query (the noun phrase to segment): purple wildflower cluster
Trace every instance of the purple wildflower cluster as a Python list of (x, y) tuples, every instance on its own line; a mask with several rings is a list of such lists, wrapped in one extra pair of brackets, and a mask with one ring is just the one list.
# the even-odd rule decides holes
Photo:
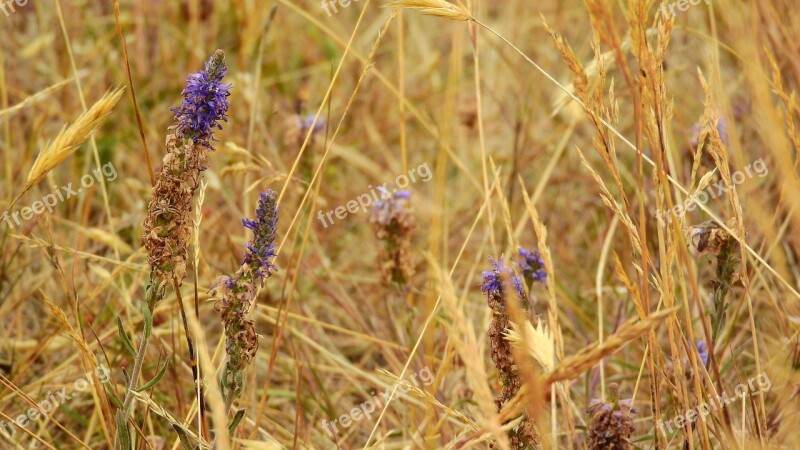
[(506, 267), (502, 258), (498, 261), (491, 261), (492, 268), (494, 269), (482, 272), (482, 281), (481, 291), (486, 295), (492, 299), (503, 299), (503, 277), (507, 277), (521, 299), (525, 298), (524, 292), (521, 279), (514, 275), (513, 271), (510, 267)]
[(254, 278), (259, 278), (262, 282), (271, 275), (275, 267), (271, 260), (276, 256), (275, 249), (275, 238), (278, 218), (277, 213), (277, 193), (272, 190), (261, 193), (256, 212), (256, 220), (242, 219), (243, 225), (255, 233), (252, 239), (248, 244), (244, 262), (253, 272)]
[(511, 267), (506, 266), (502, 258), (498, 261), (491, 260), (492, 270), (482, 272), (482, 282), (481, 291), (491, 299), (503, 299), (503, 281), (504, 277), (508, 277), (509, 281), (516, 291), (519, 297), (525, 301), (527, 300), (523, 286), (523, 280), (528, 283), (529, 289), (535, 281), (544, 282), (547, 280), (547, 274), (544, 267), (544, 261), (538, 251), (521, 248), (519, 250), (518, 257), (514, 264), (522, 275), (522, 278), (516, 275)]
[(182, 93), (184, 99), (180, 107), (175, 107), (171, 110), (176, 113), (175, 118), (178, 123), (176, 133), (181, 138), (192, 139), (197, 142), (202, 143), (210, 147), (210, 141), (214, 140), (213, 135), (214, 129), (223, 129), (219, 121), (227, 121), (227, 111), (230, 105), (229, 100), (231, 84), (222, 84), (221, 82), (227, 71), (224, 54), (221, 50), (217, 50), (206, 63), (204, 70), (190, 74), (187, 79), (187, 86)]
[(519, 259), (516, 264), (526, 281), (530, 283), (536, 281), (544, 283), (547, 279), (547, 273), (545, 270), (545, 266), (544, 261), (538, 251), (521, 248), (519, 250)]

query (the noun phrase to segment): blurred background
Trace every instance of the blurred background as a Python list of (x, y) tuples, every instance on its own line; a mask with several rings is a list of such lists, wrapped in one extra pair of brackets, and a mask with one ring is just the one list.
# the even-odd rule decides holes
[[(474, 1), (464, 7), (508, 42), (475, 23), (386, 8), (380, 1), (356, 0), (345, 6), (316, 1), (213, 0), (31, 0), (0, 10), (0, 211), (5, 212), (24, 188), (37, 155), (68, 125), (113, 88), (126, 88), (118, 104), (90, 139), (28, 190), (10, 210), (17, 211), (99, 169), (93, 185), (20, 223), (4, 219), (0, 238), (0, 421), (6, 423), (81, 377), (101, 365), (110, 370), (108, 387), (122, 396), (132, 361), (120, 338), (116, 318), (135, 339), (142, 325), (138, 308), (149, 276), (141, 229), (151, 195), (151, 170), (157, 174), (186, 80), (218, 48), (226, 54), (231, 89), (229, 118), (216, 137), (196, 209), (198, 234), (182, 296), (193, 315), (195, 299), (204, 334), (196, 336), (216, 369), (225, 361), (225, 344), (211, 286), (239, 268), (250, 233), (240, 219), (253, 216), (260, 191), (280, 192), (277, 273), (266, 282), (251, 313), (261, 339), (237, 406), (247, 411), (233, 438), (233, 448), (508, 448), (493, 399), (502, 389), (486, 333), (494, 314), (481, 290), (482, 272), (491, 269), (489, 257), (510, 263), (519, 247), (541, 250), (548, 262), (548, 280), (526, 288), (531, 301), (527, 319), (555, 330), (558, 362), (604, 341), (628, 321), (674, 305), (678, 309), (649, 333), (627, 340), (615, 353), (564, 381), (555, 403), (542, 385), (547, 400), (528, 400), (544, 448), (590, 448), (591, 400), (632, 399), (637, 410), (631, 442), (635, 448), (797, 448), (800, 297), (798, 288), (797, 91), (800, 75), (797, 4), (789, 0), (700, 2), (675, 10), (674, 25), (667, 31), (657, 2), (592, 0)], [(158, 306), (142, 378), (150, 379), (167, 363), (164, 378), (137, 405), (138, 448), (181, 448), (173, 422), (200, 436), (195, 391), (177, 299), (173, 292)], [(655, 214), (667, 208), (665, 190), (675, 204), (700, 191), (760, 160), (766, 168), (705, 205), (744, 237), (753, 253), (742, 250), (739, 274), (728, 278), (727, 317), (714, 352), (716, 364), (697, 384), (696, 343), (704, 338), (720, 279), (718, 254), (698, 254), (691, 227), (712, 219), (699, 207), (666, 225)], [(92, 387), (7, 437), (0, 426), (0, 448), (114, 448), (114, 407), (104, 390)], [(416, 225), (409, 236), (411, 274), (400, 290), (380, 275), (387, 254), (368, 212), (359, 209), (327, 226), (317, 218), (427, 163), (432, 177), (409, 184), (407, 207)], [(771, 390), (713, 414), (707, 422), (665, 435), (656, 430), (654, 416), (664, 421), (764, 371), (771, 376)], [(641, 153), (631, 149), (528, 62), (510, 43), (573, 93), (573, 71), (544, 26), (544, 22), (573, 49), (597, 108)], [(436, 380), (393, 400), (379, 419), (379, 410), (332, 435), (323, 425), (427, 368)], [(674, 178), (670, 184), (644, 158)], [(725, 159), (703, 146), (713, 141)]]

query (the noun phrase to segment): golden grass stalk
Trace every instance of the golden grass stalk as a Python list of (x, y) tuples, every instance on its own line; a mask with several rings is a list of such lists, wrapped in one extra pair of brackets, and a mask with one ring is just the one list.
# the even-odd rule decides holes
[(391, 0), (383, 6), (387, 7), (404, 8), (417, 10), (423, 14), (452, 20), (463, 21), (473, 20), (467, 9), (461, 6), (450, 3), (444, 0)]
[(107, 93), (90, 108), (84, 112), (68, 127), (64, 127), (56, 137), (39, 155), (33, 165), (27, 177), (25, 185), (22, 191), (11, 204), (10, 209), (24, 193), (46, 176), (48, 172), (75, 153), (79, 146), (89, 138), (91, 134), (100, 127), (119, 101), (124, 91), (123, 87)]

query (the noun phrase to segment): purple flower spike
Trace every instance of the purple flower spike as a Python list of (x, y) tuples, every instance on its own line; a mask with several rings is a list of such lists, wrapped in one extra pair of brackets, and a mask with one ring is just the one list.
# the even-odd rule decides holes
[(211, 147), (210, 142), (214, 140), (213, 135), (214, 129), (223, 129), (219, 121), (227, 121), (227, 111), (230, 105), (229, 100), (231, 84), (220, 83), (227, 72), (224, 53), (218, 49), (205, 65), (204, 70), (190, 74), (187, 79), (187, 86), (182, 93), (184, 99), (180, 107), (175, 107), (171, 110), (176, 113), (175, 118), (178, 123), (176, 133), (181, 138), (193, 140)]
[(253, 231), (254, 236), (248, 244), (244, 260), (245, 265), (251, 270), (254, 277), (263, 280), (271, 275), (275, 267), (271, 260), (276, 256), (275, 249), (275, 238), (277, 226), (277, 193), (272, 190), (261, 193), (254, 221), (246, 218), (241, 221), (245, 227)]

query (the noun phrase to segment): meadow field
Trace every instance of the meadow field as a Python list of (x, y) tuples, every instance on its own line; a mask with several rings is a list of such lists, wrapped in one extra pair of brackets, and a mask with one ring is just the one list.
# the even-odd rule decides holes
[(800, 13), (794, 0), (0, 0), (0, 450), (471, 449), (800, 449), (800, 85)]

